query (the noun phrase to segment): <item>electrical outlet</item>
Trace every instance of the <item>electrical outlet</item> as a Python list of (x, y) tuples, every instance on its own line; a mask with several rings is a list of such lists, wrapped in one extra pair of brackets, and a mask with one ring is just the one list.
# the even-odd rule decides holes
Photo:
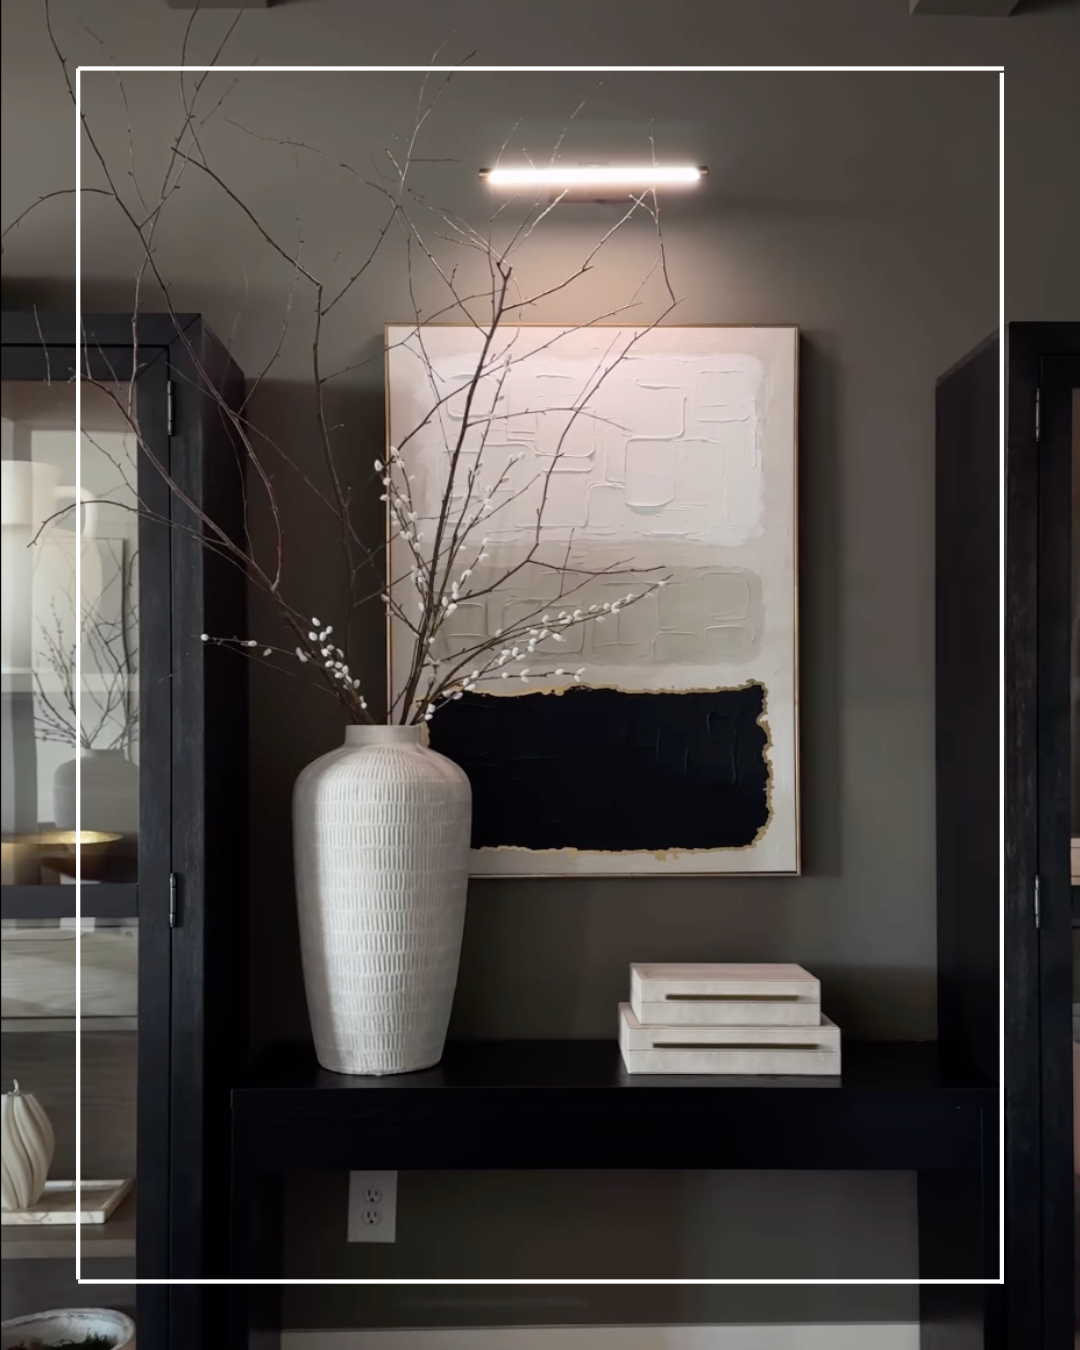
[(351, 1242), (370, 1243), (392, 1243), (396, 1241), (397, 1173), (392, 1171), (375, 1171), (371, 1172), (350, 1172), (349, 1182), (347, 1241)]

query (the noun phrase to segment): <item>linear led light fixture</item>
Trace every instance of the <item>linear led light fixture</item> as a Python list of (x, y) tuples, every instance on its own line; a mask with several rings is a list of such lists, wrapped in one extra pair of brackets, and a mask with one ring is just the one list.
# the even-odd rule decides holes
[(700, 182), (708, 173), (707, 167), (690, 165), (592, 166), (585, 165), (573, 167), (502, 167), (480, 170), (480, 178), (493, 188), (545, 187), (553, 189), (602, 187), (615, 188), (648, 188), (666, 186), (691, 186)]

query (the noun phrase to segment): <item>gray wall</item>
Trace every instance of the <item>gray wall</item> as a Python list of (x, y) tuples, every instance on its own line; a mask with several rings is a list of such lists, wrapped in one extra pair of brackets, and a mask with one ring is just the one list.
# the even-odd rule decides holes
[[(777, 1341), (786, 1347), (782, 1327), (793, 1325), (878, 1324), (911, 1324), (918, 1319), (918, 1289), (911, 1285), (790, 1284), (786, 1285), (713, 1284), (651, 1285), (639, 1284), (451, 1286), (374, 1284), (358, 1289), (345, 1285), (292, 1285), (285, 1293), (285, 1325), (296, 1328), (373, 1327), (582, 1327), (686, 1325), (778, 1326)], [(757, 1270), (758, 1277), (775, 1277), (775, 1267), (770, 1264)], [(754, 1219), (744, 1214), (743, 1226), (753, 1231)], [(334, 1273), (347, 1279), (358, 1272), (339, 1269)], [(618, 1240), (609, 1232), (605, 1240), (613, 1246)], [(666, 1236), (657, 1233), (657, 1247)]]
[(362, 1331), (294, 1330), (282, 1337), (282, 1350), (557, 1350), (668, 1350), (772, 1350), (781, 1343), (786, 1350), (918, 1350), (920, 1333), (918, 1325), (878, 1323), (748, 1326), (723, 1325), (686, 1327), (660, 1326), (638, 1327), (568, 1327), (467, 1330), (378, 1330)]
[[(841, 1276), (852, 1279), (913, 1278), (917, 1273), (915, 1193), (907, 1174), (612, 1170), (607, 1172), (407, 1173), (399, 1177), (396, 1245), (345, 1245), (347, 1185), (344, 1175), (313, 1172), (293, 1178), (287, 1198), (285, 1275), (297, 1278), (558, 1280), (567, 1277), (596, 1280), (819, 1279)], [(335, 1303), (297, 1286), (290, 1295), (289, 1322), (294, 1325), (334, 1324)], [(749, 1320), (799, 1320), (810, 1305), (758, 1301)], [(371, 1323), (420, 1310), (387, 1292), (383, 1300), (364, 1306)], [(709, 1307), (675, 1300), (665, 1315), (693, 1320)], [(547, 1321), (556, 1312), (542, 1290), (534, 1291), (534, 1320)], [(722, 1300), (711, 1311), (720, 1320), (740, 1320)], [(530, 1299), (522, 1289), (518, 1308)]]
[[(542, 154), (576, 104), (588, 97), (567, 144), (568, 157), (641, 143), (654, 116), (659, 153), (703, 160), (712, 170), (706, 192), (664, 208), (672, 272), (683, 322), (794, 322), (802, 326), (802, 714), (805, 877), (786, 879), (484, 882), (472, 890), (453, 1033), (462, 1036), (609, 1036), (630, 960), (800, 960), (822, 978), (826, 1008), (849, 1037), (932, 1037), (935, 1028), (932, 561), (933, 380), (997, 324), (997, 77), (991, 74), (660, 74), (586, 75), (460, 74), (425, 132), (424, 155), (461, 161), (424, 168), (434, 199), (476, 220), (486, 204), (473, 176), (522, 117), (518, 141)], [(425, 62), (445, 37), (449, 61), (478, 49), (477, 62), (1007, 64), (1007, 305), (1010, 318), (1076, 318), (1080, 304), (1074, 240), (1080, 236), (1080, 187), (1066, 166), (1080, 101), (1065, 60), (1080, 33), (1075, 7), (1032, 0), (1010, 21), (909, 19), (905, 0), (665, 0), (547, 0), (543, 3), (461, 0), (450, 19), (436, 0), (393, 6), (310, 1), (245, 15), (226, 52), (235, 63)], [(327, 266), (338, 247), (357, 252), (379, 213), (334, 166), (244, 135), (226, 117), (274, 138), (297, 137), (359, 162), (409, 124), (416, 76), (258, 75), (241, 78), (207, 140), (214, 156), (285, 239), (295, 240), (302, 206), (305, 256)], [(300, 684), (251, 672), (253, 1022), (261, 1040), (306, 1035), (289, 877), (288, 792), (297, 771), (340, 736), (334, 710)], [(189, 174), (161, 240), (178, 305), (205, 312), (252, 372), (273, 349), (289, 275), (208, 189)], [(3, 220), (71, 176), (71, 118), (31, 0), (3, 4)], [(100, 47), (60, 8), (57, 25), (81, 61), (175, 61), (186, 17), (138, 0), (79, 6)], [(886, 1222), (894, 1232), (881, 1274), (912, 1274), (912, 1190), (869, 1176), (836, 1216), (824, 1273), (844, 1275)], [(50, 203), (6, 245), (4, 304), (70, 300), (72, 245), (70, 202)], [(258, 417), (307, 466), (316, 463), (299, 328), (257, 397)], [(381, 270), (343, 306), (331, 342), (342, 365), (375, 353), (382, 323), (409, 314), (400, 265)], [(646, 230), (627, 232), (586, 285), (531, 317), (572, 322), (595, 313), (637, 281), (652, 246)], [(132, 254), (102, 207), (89, 202), (84, 217), (84, 305), (123, 306)], [(303, 531), (290, 559), (303, 602), (325, 612), (336, 598), (322, 518), (300, 490), (286, 494), (286, 526)], [(348, 454), (364, 465), (380, 449), (382, 404), (377, 361), (342, 382), (335, 413)], [(157, 163), (177, 109), (174, 77), (135, 75), (127, 80), (140, 173)], [(611, 214), (576, 206), (554, 221), (525, 271), (541, 282), (570, 268)], [(704, 1242), (710, 1220), (684, 1212), (675, 1180), (655, 1190), (658, 1242), (713, 1252), (716, 1276), (732, 1269), (726, 1239)], [(537, 1259), (549, 1260), (549, 1236), (606, 1191), (552, 1177), (536, 1236)], [(311, 1187), (295, 1186), (296, 1256), (338, 1241), (341, 1181), (320, 1232)], [(491, 1274), (513, 1242), (526, 1271), (532, 1239), (505, 1215), (474, 1239), (472, 1274)], [(85, 77), (88, 101), (114, 154), (127, 155), (124, 109), (108, 76)], [(442, 1260), (410, 1224), (379, 1273), (413, 1274)], [(228, 18), (202, 16), (190, 52), (206, 59)], [(473, 1178), (470, 1203), (497, 1213), (501, 1180)], [(335, 1273), (372, 1271), (371, 1249), (336, 1250)], [(613, 1225), (604, 1267), (642, 1268)], [(566, 1275), (595, 1274), (597, 1259), (576, 1246)], [(761, 1274), (779, 1274), (766, 1242), (752, 1262)], [(792, 1213), (818, 1190), (792, 1178)], [(374, 680), (381, 664), (374, 624), (366, 666)], [(266, 613), (254, 604), (255, 633), (265, 632)]]

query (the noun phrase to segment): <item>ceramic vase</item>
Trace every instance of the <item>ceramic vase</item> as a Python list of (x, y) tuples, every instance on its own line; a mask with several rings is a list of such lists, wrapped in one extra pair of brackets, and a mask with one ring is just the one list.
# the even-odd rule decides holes
[(421, 727), (349, 726), (341, 748), (319, 758), (300, 774), (293, 795), (294, 856), (304, 979), (316, 1053), (322, 1067), (347, 1074), (392, 1074), (428, 1068), (441, 1058), (457, 978), (469, 871), (471, 792), (467, 777), (455, 764), (423, 745)]
[(5, 1320), (0, 1328), (0, 1350), (24, 1346), (56, 1347), (92, 1344), (106, 1350), (136, 1350), (136, 1329), (133, 1320), (124, 1313), (104, 1308), (84, 1308), (80, 1309), (56, 1309)]
[(43, 1191), (54, 1153), (55, 1143), (53, 1130), (47, 1115), (33, 1094), (22, 1093), (16, 1081), (11, 1091), (0, 1096), (0, 1169), (2, 1173), (2, 1195), (0, 1201), (4, 1210), (25, 1210), (36, 1204)]

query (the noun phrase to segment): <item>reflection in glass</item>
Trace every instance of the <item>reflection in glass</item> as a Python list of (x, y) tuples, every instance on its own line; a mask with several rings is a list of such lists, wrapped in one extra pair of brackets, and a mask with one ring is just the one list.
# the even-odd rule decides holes
[(1072, 405), (1072, 516), (1071, 520), (1072, 560), (1070, 695), (1071, 805), (1070, 813), (1072, 844), (1071, 870), (1073, 884), (1080, 884), (1080, 390), (1074, 390)]
[[(74, 386), (68, 383), (4, 382), (2, 406), (2, 632), (0, 650), (2, 673), (3, 883), (64, 883), (74, 879), (76, 851), (86, 881), (134, 881), (137, 873), (138, 799), (138, 574), (135, 468), (136, 439), (108, 393), (83, 383), (81, 436), (74, 435)], [(81, 838), (75, 835), (75, 773), (81, 774)], [(76, 642), (81, 662), (81, 708), (76, 700)], [(81, 452), (81, 483), (76, 489), (76, 446)], [(82, 576), (76, 592), (76, 553)]]
[[(3, 979), (0, 989), (0, 1029), (2, 1036), (0, 1087), (9, 1092), (16, 1080), (24, 1092), (32, 1092), (49, 1117), (56, 1143), (48, 1176), (54, 1190), (51, 1207), (73, 1193), (77, 1154), (84, 1187), (111, 1193), (137, 1176), (138, 1010), (138, 927), (135, 919), (62, 919), (0, 920)], [(92, 1261), (107, 1249), (110, 1260), (123, 1260), (131, 1268), (136, 1248), (135, 1194), (130, 1191), (104, 1223), (81, 1225), (82, 1259)], [(3, 1227), (5, 1279), (10, 1255), (53, 1256), (68, 1261), (74, 1258), (74, 1226), (38, 1223)], [(77, 1002), (82, 1017), (77, 1047), (73, 1022)], [(135, 1269), (116, 1269), (117, 1278), (132, 1278)], [(81, 980), (76, 991), (76, 930)], [(75, 1054), (78, 1047), (81, 1065), (77, 1095)], [(92, 1267), (86, 1273), (94, 1277), (101, 1271)]]

